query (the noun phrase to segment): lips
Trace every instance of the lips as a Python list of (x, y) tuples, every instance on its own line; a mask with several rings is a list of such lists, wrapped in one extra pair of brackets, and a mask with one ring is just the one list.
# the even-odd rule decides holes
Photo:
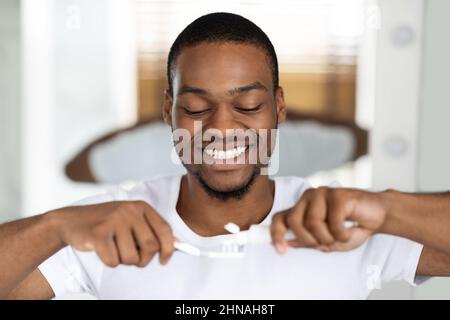
[(247, 154), (251, 147), (250, 145), (244, 146), (240, 145), (229, 149), (223, 149), (215, 148), (208, 147), (203, 150), (203, 164), (207, 166), (210, 169), (216, 171), (221, 171), (236, 170), (246, 166), (248, 154)]

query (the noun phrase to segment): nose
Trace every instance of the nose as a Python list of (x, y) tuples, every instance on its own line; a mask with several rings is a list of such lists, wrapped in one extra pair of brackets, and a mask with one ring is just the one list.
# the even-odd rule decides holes
[(243, 125), (238, 121), (233, 113), (232, 106), (225, 104), (221, 104), (223, 105), (218, 105), (210, 116), (204, 128), (205, 130), (209, 129), (213, 129), (221, 131), (223, 137), (227, 137), (227, 130), (243, 129)]
[[(243, 146), (246, 142), (248, 138), (246, 136), (248, 128), (240, 120), (238, 116), (240, 116), (234, 112), (232, 105), (226, 104), (222, 104), (220, 105), (216, 105), (213, 111), (203, 123), (202, 128), (203, 133), (201, 138), (203, 147), (210, 146), (212, 142), (215, 146), (215, 147), (220, 149), (224, 148), (228, 148), (233, 145)], [(199, 140), (200, 136), (198, 136)]]

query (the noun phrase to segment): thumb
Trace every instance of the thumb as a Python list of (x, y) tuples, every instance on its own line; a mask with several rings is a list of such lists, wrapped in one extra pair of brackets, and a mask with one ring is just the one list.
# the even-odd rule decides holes
[(352, 228), (348, 230), (349, 237), (347, 241), (338, 241), (328, 246), (329, 250), (332, 251), (348, 251), (356, 248), (363, 244), (366, 240), (370, 237), (371, 233), (369, 230), (362, 228), (356, 227)]

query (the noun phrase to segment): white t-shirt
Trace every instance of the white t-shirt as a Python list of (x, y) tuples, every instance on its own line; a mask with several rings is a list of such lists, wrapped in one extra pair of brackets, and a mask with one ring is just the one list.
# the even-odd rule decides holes
[[(176, 251), (167, 266), (160, 266), (156, 258), (146, 267), (121, 266), (110, 268), (103, 265), (94, 252), (81, 253), (68, 246), (61, 250), (40, 265), (39, 269), (46, 278), (57, 296), (85, 292), (102, 299), (365, 299), (373, 288), (379, 283), (395, 280), (404, 280), (413, 285), (422, 245), (404, 238), (380, 234), (372, 237), (358, 248), (347, 252), (325, 253), (311, 249), (289, 249), (285, 255), (278, 255), (271, 245), (258, 245), (250, 246), (245, 257), (232, 259), (197, 257)], [(143, 182), (130, 191), (118, 189), (109, 193), (84, 200), (78, 204), (90, 204), (118, 200), (144, 200), (159, 212), (171, 225), (174, 235), (181, 240), (202, 247), (209, 247), (234, 235), (225, 235), (210, 237), (202, 237), (192, 231), (177, 214), (176, 207), (180, 185), (181, 175), (156, 178)], [(293, 206), (309, 186), (304, 179), (296, 177), (275, 177), (275, 196), (273, 208), (262, 224), (270, 224), (273, 214), (279, 211)]]

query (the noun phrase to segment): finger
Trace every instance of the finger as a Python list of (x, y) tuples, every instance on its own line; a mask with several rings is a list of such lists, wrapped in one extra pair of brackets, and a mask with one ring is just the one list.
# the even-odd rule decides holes
[(127, 265), (136, 265), (139, 263), (140, 259), (138, 251), (137, 246), (136, 240), (134, 238), (132, 229), (128, 226), (124, 226), (116, 230), (116, 244), (118, 249), (119, 257), (121, 263)]
[(150, 227), (153, 232), (158, 240), (160, 248), (159, 255), (160, 264), (165, 265), (168, 261), (172, 255), (174, 251), (174, 237), (172, 231), (170, 227), (164, 219), (151, 209), (145, 211), (145, 216)]
[(358, 247), (364, 243), (370, 236), (370, 231), (367, 230), (362, 228), (356, 228), (358, 227), (350, 229), (349, 232), (350, 235), (349, 238), (346, 242), (340, 242), (338, 241), (333, 244), (329, 246), (329, 250), (332, 251), (347, 251), (352, 250)]
[(318, 245), (320, 246), (316, 247), (316, 249), (327, 253), (327, 252), (331, 252), (332, 250), (331, 251), (330, 246), (326, 245)]
[(349, 229), (345, 227), (345, 221), (347, 217), (345, 205), (345, 202), (341, 200), (335, 201), (337, 200), (328, 200), (327, 205), (329, 213), (327, 217), (328, 221), (328, 227), (335, 240), (341, 242), (345, 242), (349, 240), (351, 234)]
[(109, 267), (116, 267), (120, 263), (119, 256), (114, 239), (112, 233), (111, 236), (107, 237), (98, 238), (94, 243), (94, 248), (97, 255), (102, 262)]
[(305, 201), (300, 201), (298, 205), (286, 216), (286, 224), (288, 228), (292, 230), (295, 235), (296, 239), (288, 242), (289, 245), (295, 247), (315, 247), (319, 244), (317, 240), (304, 226), (304, 220), (305, 212), (309, 204)]
[(159, 250), (159, 242), (147, 222), (142, 215), (142, 221), (138, 221), (133, 227), (133, 233), (139, 248), (139, 257), (140, 259), (138, 265), (140, 267), (145, 267), (152, 260), (155, 255)]
[(307, 210), (305, 214), (304, 223), (305, 228), (311, 233), (314, 238), (318, 240), (319, 245), (329, 245), (335, 242), (335, 240), (328, 228), (327, 223), (327, 215), (330, 214), (327, 210), (326, 200), (325, 198), (317, 197), (310, 203)]
[(285, 252), (287, 248), (287, 242), (285, 238), (287, 228), (285, 224), (285, 215), (290, 211), (286, 210), (278, 213), (273, 216), (270, 228), (272, 242), (277, 252), (281, 254)]

